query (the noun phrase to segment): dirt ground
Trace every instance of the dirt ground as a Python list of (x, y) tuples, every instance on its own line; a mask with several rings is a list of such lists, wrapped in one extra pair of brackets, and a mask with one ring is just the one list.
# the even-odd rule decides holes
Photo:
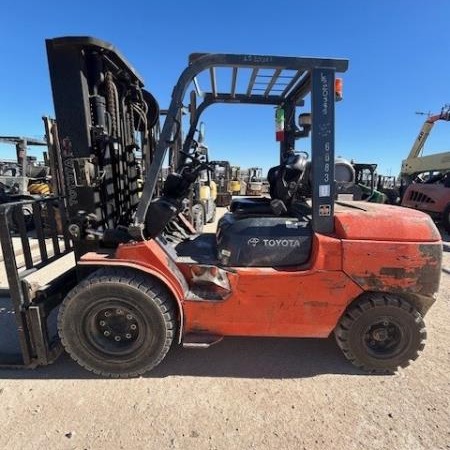
[(353, 368), (343, 357), (332, 339), (322, 340), (229, 338), (206, 350), (192, 350), (173, 348), (160, 366), (144, 377), (127, 380), (102, 379), (81, 369), (65, 355), (53, 365), (32, 371), (0, 371), (0, 448), (17, 449), (248, 449), (396, 449), (450, 449), (450, 245), (446, 244), (439, 299), (427, 316), (428, 340), (423, 354), (408, 368), (393, 376), (369, 376)]

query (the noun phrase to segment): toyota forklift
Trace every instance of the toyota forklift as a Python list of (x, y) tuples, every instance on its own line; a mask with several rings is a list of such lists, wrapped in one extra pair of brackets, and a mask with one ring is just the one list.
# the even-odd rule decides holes
[[(133, 155), (138, 146), (148, 147), (155, 101), (145, 89), (141, 78), (111, 44), (88, 37), (66, 37), (47, 40), (49, 67), (66, 184), (67, 225), (76, 258), (75, 278), (64, 298), (57, 313), (57, 332), (64, 348), (83, 368), (106, 377), (139, 377), (160, 363), (174, 343), (204, 349), (227, 336), (253, 336), (326, 338), (333, 334), (345, 357), (361, 369), (375, 373), (391, 373), (415, 360), (424, 346), (426, 334), (423, 318), (436, 298), (440, 280), (442, 247), (439, 233), (429, 217), (417, 211), (365, 202), (335, 202), (334, 167), (335, 74), (347, 71), (348, 61), (337, 59), (228, 54), (193, 53), (175, 85), (164, 125), (151, 155), (141, 196), (132, 195)], [(278, 164), (269, 171), (270, 198), (234, 199), (230, 209), (219, 222), (216, 233), (195, 233), (179, 220), (182, 200), (201, 171), (213, 169), (196, 155), (199, 119), (206, 108), (218, 103), (224, 105), (255, 104), (283, 110), (285, 119)], [(194, 91), (197, 102), (190, 106), (190, 128), (183, 140), (179, 167), (166, 178), (161, 195), (155, 197), (155, 186), (166, 154), (181, 129), (177, 118)], [(309, 115), (312, 160), (295, 150), (296, 139), (305, 134), (296, 119), (298, 111)], [(35, 319), (27, 317), (28, 304), (45, 302), (45, 298), (30, 299), (17, 310), (37, 329), (48, 317), (34, 310)]]

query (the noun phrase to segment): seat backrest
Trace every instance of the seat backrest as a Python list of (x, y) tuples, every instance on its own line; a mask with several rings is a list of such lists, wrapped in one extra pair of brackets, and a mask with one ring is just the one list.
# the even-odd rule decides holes
[(290, 204), (305, 178), (305, 174), (309, 172), (307, 169), (308, 163), (306, 159), (303, 155), (293, 155), (288, 158), (285, 164), (273, 167), (269, 170), (267, 178), (269, 183), (269, 191), (271, 198), (283, 201), (287, 207)]

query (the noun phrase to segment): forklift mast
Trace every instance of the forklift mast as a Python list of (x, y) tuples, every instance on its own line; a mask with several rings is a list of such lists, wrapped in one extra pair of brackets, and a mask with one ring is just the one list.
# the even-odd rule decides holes
[(145, 172), (152, 161), (156, 137), (155, 131), (159, 118), (159, 107), (153, 96), (143, 88), (143, 81), (134, 69), (112, 45), (90, 37), (62, 37), (46, 41), (50, 75), (63, 164), (69, 223), (69, 230), (73, 239), (77, 259), (87, 251), (96, 250), (100, 242), (95, 237), (102, 234), (103, 242), (118, 240), (117, 230), (127, 227), (132, 220), (139, 201), (139, 161), (142, 157)]

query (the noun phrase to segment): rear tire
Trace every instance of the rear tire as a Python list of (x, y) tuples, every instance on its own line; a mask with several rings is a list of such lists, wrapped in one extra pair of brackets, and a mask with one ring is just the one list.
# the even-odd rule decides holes
[(138, 376), (150, 370), (160, 363), (167, 353), (172, 343), (176, 327), (175, 306), (172, 297), (164, 286), (144, 275), (130, 270), (118, 268), (105, 268), (95, 272), (72, 290), (62, 303), (58, 316), (58, 331), (63, 345), (71, 357), (86, 369), (100, 375), (117, 378), (124, 378)]
[(393, 373), (400, 367), (405, 367), (409, 365), (411, 360), (415, 360), (425, 345), (426, 334), (425, 325), (422, 317), (416, 309), (403, 299), (391, 295), (375, 294), (370, 294), (350, 307), (341, 319), (335, 330), (335, 336), (337, 343), (347, 359), (360, 369), (374, 373)]

